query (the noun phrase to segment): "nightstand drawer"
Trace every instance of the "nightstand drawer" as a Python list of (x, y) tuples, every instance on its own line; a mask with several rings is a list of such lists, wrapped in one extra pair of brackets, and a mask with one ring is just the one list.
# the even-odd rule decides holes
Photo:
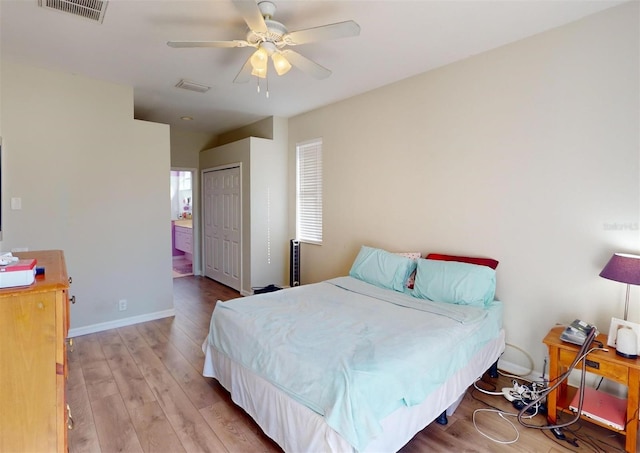
[[(586, 371), (605, 376), (610, 379), (626, 385), (628, 384), (628, 367), (624, 365), (612, 363), (604, 360), (597, 355), (591, 354), (587, 356), (587, 362)], [(574, 351), (562, 350), (559, 351), (559, 364), (564, 367), (570, 366), (576, 355)], [(581, 369), (583, 363), (579, 362), (576, 366), (576, 369)]]

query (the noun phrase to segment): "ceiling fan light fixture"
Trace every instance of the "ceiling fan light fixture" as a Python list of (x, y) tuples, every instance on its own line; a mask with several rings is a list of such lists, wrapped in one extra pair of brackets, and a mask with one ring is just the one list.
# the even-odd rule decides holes
[[(258, 80), (267, 77), (267, 65), (270, 56), (273, 62), (274, 68), (278, 75), (285, 75), (293, 66), (317, 79), (325, 79), (331, 75), (331, 71), (288, 47), (328, 40), (356, 36), (360, 35), (360, 26), (352, 20), (327, 24), (320, 26), (288, 32), (287, 27), (273, 18), (276, 8), (272, 1), (266, 0), (230, 0), (240, 13), (249, 29), (245, 40), (209, 41), (170, 41), (166, 43), (172, 48), (187, 48), (210, 47), (216, 48), (249, 47), (256, 49), (245, 61), (240, 71), (234, 79), (234, 83), (246, 83), (252, 76), (257, 76)], [(87, 2), (100, 0), (45, 0), (49, 1), (70, 1)]]
[(276, 70), (277, 74), (281, 76), (287, 73), (292, 67), (288, 60), (280, 53), (273, 53), (271, 56), (275, 70)]
[(253, 68), (251, 74), (252, 75), (261, 78), (266, 78), (267, 74), (267, 71), (266, 64), (264, 69), (260, 68)]
[(259, 47), (253, 54), (250, 59), (253, 70), (261, 70), (266, 71), (267, 64), (268, 60), (268, 53), (263, 47)]

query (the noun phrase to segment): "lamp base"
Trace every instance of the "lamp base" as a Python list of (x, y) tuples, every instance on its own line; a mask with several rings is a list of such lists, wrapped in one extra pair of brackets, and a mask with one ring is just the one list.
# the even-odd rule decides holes
[(616, 354), (621, 356), (625, 358), (632, 358), (634, 359), (638, 357), (638, 339), (636, 333), (630, 328), (622, 328), (617, 331), (616, 346)]

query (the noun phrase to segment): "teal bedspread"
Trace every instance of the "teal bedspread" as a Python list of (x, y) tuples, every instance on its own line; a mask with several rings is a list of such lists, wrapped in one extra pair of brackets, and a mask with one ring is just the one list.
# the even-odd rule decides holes
[(293, 398), (324, 417), (327, 423), (358, 450), (363, 450), (381, 430), (380, 421), (399, 407), (418, 404), (463, 366), (487, 342), (497, 337), (502, 324), (502, 305), (498, 300), (486, 308), (431, 302), (390, 290), (379, 288), (350, 277), (341, 277), (323, 282), (217, 303), (212, 316), (208, 341), (210, 345), (281, 389)]

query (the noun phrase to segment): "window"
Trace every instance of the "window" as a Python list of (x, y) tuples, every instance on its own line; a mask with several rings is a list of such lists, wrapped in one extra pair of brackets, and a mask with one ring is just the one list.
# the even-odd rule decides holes
[(297, 171), (296, 192), (297, 203), (296, 220), (297, 239), (306, 242), (321, 244), (322, 240), (322, 139), (317, 139), (310, 141), (296, 144)]

